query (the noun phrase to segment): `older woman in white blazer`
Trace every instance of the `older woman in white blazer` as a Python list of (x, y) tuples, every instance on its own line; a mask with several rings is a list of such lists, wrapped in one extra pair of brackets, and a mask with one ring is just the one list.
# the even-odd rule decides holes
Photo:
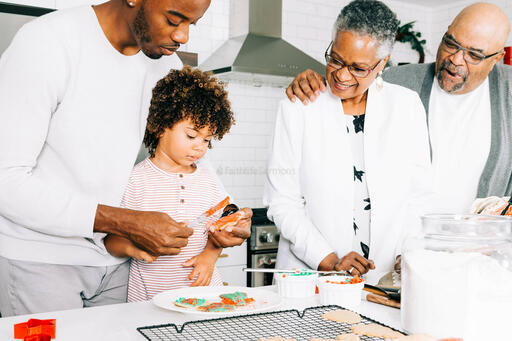
[(375, 282), (383, 275), (393, 269), (405, 234), (419, 223), (420, 202), (429, 194), (430, 164), (430, 153), (424, 109), (417, 94), (403, 87), (383, 82), (381, 74), (390, 54), (398, 25), (395, 14), (382, 2), (355, 0), (343, 8), (335, 23), (333, 39), (326, 52), (326, 76), (329, 90), (321, 94), (313, 104), (305, 105), (284, 100), (280, 102), (265, 186), (264, 203), (269, 208), (268, 215), (275, 223), (281, 234), (276, 264), (277, 268), (292, 269), (346, 270), (358, 275), (366, 274), (368, 282)]

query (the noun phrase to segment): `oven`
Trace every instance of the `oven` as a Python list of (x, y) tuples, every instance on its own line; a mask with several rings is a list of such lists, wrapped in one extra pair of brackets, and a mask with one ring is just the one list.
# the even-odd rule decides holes
[[(279, 233), (275, 225), (267, 217), (267, 208), (255, 208), (253, 212), (251, 235), (249, 239), (247, 250), (247, 266), (250, 268), (275, 268), (276, 259), (279, 239)], [(273, 281), (273, 273), (261, 273), (247, 272), (247, 285), (251, 287), (268, 285), (272, 285)]]

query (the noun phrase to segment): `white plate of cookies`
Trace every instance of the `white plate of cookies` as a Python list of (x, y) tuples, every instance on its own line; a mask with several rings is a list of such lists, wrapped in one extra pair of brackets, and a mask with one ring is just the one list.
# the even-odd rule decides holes
[(226, 316), (261, 312), (277, 308), (281, 303), (281, 299), (279, 295), (271, 291), (258, 288), (241, 287), (233, 286), (208, 286), (206, 287), (190, 287), (165, 291), (153, 297), (152, 302), (157, 306), (164, 309), (189, 314), (194, 314), (211, 317), (216, 316)]

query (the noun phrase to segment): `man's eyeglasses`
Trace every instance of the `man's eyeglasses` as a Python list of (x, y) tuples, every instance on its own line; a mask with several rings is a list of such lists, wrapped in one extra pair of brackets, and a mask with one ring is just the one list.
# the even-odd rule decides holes
[(340, 70), (345, 67), (347, 67), (347, 69), (354, 77), (361, 78), (365, 78), (381, 63), (382, 59), (373, 67), (368, 69), (352, 65), (347, 65), (343, 62), (338, 60), (331, 56), (329, 51), (333, 43), (332, 40), (324, 54), (327, 65), (335, 69), (336, 72)]
[(449, 53), (451, 55), (457, 54), (459, 50), (463, 50), (463, 57), (466, 62), (471, 64), (476, 65), (480, 63), (484, 60), (503, 52), (503, 50), (487, 55), (486, 55), (481, 52), (476, 50), (463, 47), (456, 41), (451, 37), (445, 35), (442, 39), (442, 43), (441, 45), (442, 49)]

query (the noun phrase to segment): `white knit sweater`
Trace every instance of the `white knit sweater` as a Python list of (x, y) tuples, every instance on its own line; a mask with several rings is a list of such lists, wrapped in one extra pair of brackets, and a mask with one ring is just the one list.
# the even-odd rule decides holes
[(152, 61), (140, 52), (133, 56), (125, 56), (114, 49), (105, 36), (91, 6), (53, 12), (24, 25), (0, 59), (0, 255), (11, 259), (61, 264), (101, 266), (115, 264), (122, 261), (109, 255), (101, 241), (102, 234), (92, 233), (97, 204), (119, 205), (143, 136), (152, 86), (171, 68), (180, 68), (181, 64), (176, 56)]

